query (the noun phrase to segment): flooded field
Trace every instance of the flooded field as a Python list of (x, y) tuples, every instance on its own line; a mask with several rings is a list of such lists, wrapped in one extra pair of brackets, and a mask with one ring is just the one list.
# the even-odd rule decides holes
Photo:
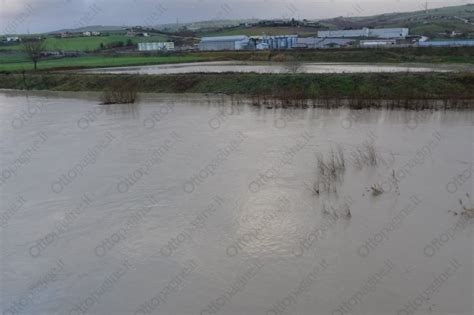
[[(186, 95), (145, 95), (137, 105), (99, 106), (98, 94), (1, 91), (0, 95), (1, 225), (1, 314), (236, 314), (362, 314), (366, 315), (445, 314), (470, 315), (473, 310), (473, 215), (474, 116), (472, 111), (432, 111), (316, 109), (270, 109), (243, 104), (234, 106), (222, 96)], [(181, 64), (167, 69), (179, 71)]]
[[(146, 66), (122, 67), (94, 69), (83, 70), (83, 72), (94, 73), (136, 74), (171, 74), (194, 73), (211, 73), (234, 72), (276, 73), (286, 73), (295, 71), (295, 65), (291, 64), (279, 63), (225, 61), (221, 62), (208, 62), (158, 65)], [(468, 71), (473, 67), (446, 65), (434, 65), (430, 64), (412, 65), (396, 64), (398, 65), (376, 64), (360, 64), (338, 63), (312, 63), (304, 62), (298, 65), (297, 72), (312, 73), (374, 73), (397, 72), (444, 72), (461, 70)]]

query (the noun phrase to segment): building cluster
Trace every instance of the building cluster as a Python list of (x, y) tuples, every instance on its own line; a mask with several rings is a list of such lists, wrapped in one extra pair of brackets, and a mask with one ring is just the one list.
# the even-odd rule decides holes
[(145, 43), (139, 43), (138, 46), (138, 50), (141, 51), (173, 51), (175, 48), (174, 42), (149, 42)]
[(2, 40), (3, 41), (7, 43), (21, 42), (21, 38), (17, 36), (12, 36), (14, 37), (7, 37)]
[(474, 41), (470, 40), (440, 41), (424, 41), (425, 38), (417, 36), (409, 36), (409, 28), (385, 28), (375, 29), (364, 28), (352, 30), (341, 30), (319, 31), (317, 37), (308, 37), (300, 38), (296, 35), (264, 36), (247, 36), (243, 35), (229, 36), (203, 37), (197, 47), (199, 50), (206, 51), (229, 50), (281, 50), (297, 48), (304, 49), (318, 49), (333, 48), (356, 47), (369, 48), (378, 47), (437, 46), (472, 46)]
[(102, 36), (102, 34), (101, 32), (93, 31), (85, 31), (81, 33), (77, 33), (67, 32), (68, 31), (64, 32), (51, 34), (55, 37), (60, 38), (64, 38), (83, 37)]
[(198, 45), (199, 50), (207, 51), (230, 50), (264, 50), (268, 49), (273, 50), (290, 49), (296, 47), (298, 38), (297, 35), (264, 36), (254, 36), (250, 37), (243, 35), (238, 35), (236, 36), (203, 37)]
[(85, 31), (87, 32), (83, 32), (82, 35), (86, 37), (97, 36), (101, 36), (101, 33), (96, 31)]
[[(311, 49), (334, 48), (347, 47), (359, 45), (362, 47), (387, 46), (392, 46), (397, 44), (397, 40), (405, 40), (409, 35), (409, 28), (372, 29), (364, 28), (359, 30), (319, 31), (317, 37), (300, 38), (296, 35), (264, 36), (253, 36), (249, 37), (244, 35), (231, 36), (203, 37), (198, 45), (198, 49), (203, 51), (224, 50), (282, 50), (296, 48), (307, 48)], [(360, 40), (363, 38), (368, 40)]]

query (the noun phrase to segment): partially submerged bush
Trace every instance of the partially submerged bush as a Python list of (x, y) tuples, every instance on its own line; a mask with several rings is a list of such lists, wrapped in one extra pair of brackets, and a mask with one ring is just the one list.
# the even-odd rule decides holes
[(351, 153), (351, 157), (353, 160), (354, 165), (357, 169), (361, 169), (365, 166), (370, 167), (370, 166), (374, 167), (377, 166), (378, 162), (378, 156), (374, 144), (370, 143), (365, 143), (363, 146), (359, 147), (353, 152)]
[(102, 96), (102, 104), (106, 105), (113, 104), (131, 104), (135, 103), (138, 99), (138, 85), (135, 81), (131, 80), (121, 80), (117, 81), (113, 81), (109, 86), (104, 89)]
[(472, 218), (473, 216), (474, 218), (474, 207), (469, 194), (466, 194), (467, 199), (469, 200), (470, 206), (466, 206), (464, 203), (462, 199), (460, 199), (460, 204), (462, 207), (464, 211), (461, 213), (464, 215)]
[(341, 180), (344, 173), (345, 173), (346, 167), (344, 151), (342, 146), (338, 145), (335, 152), (332, 148), (330, 154), (326, 159), (322, 154), (317, 155), (317, 169), (318, 173), (317, 176), (317, 180), (315, 184), (314, 189), (315, 194), (319, 195), (319, 193), (324, 192), (330, 193), (332, 192), (337, 193), (337, 185)]
[(383, 189), (377, 184), (376, 184), (371, 187), (372, 195), (374, 196), (378, 196), (384, 193)]

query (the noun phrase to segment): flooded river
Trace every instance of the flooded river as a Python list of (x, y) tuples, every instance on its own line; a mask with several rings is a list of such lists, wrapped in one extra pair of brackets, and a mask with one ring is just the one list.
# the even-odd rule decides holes
[[(236, 314), (440, 314), (473, 314), (473, 219), (462, 212), (474, 207), (473, 174), (473, 111), (332, 110), (322, 109), (269, 109), (243, 105), (233, 106), (221, 96), (187, 95), (146, 95), (135, 105), (99, 106), (98, 94), (1, 91), (0, 95), (1, 225), (1, 314)], [(337, 176), (323, 177), (318, 159), (330, 165), (332, 149), (337, 158), (342, 150), (344, 167), (338, 163)], [(360, 153), (370, 155), (370, 148), (376, 149), (374, 159), (361, 159)], [(330, 178), (330, 188), (314, 184)]]
[[(339, 63), (310, 63), (304, 62), (298, 65), (296, 70), (294, 64), (259, 62), (250, 62), (224, 61), (222, 62), (206, 62), (194, 63), (172, 64), (145, 66), (121, 67), (82, 70), (85, 72), (92, 73), (138, 74), (172, 74), (195, 73), (211, 73), (234, 72), (276, 73), (285, 73), (297, 71), (304, 73), (375, 73), (398, 72), (444, 72), (458, 70), (456, 66), (421, 64), (420, 65), (400, 64), (393, 65), (387, 64), (361, 64)], [(463, 65), (459, 70), (467, 71)]]

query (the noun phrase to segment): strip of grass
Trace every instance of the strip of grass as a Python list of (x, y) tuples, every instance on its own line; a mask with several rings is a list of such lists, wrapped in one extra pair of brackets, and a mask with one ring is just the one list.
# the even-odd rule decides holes
[[(38, 70), (65, 69), (91, 68), (98, 67), (115, 67), (122, 66), (145, 65), (158, 64), (179, 63), (205, 61), (208, 60), (204, 57), (191, 55), (172, 55), (168, 56), (120, 56), (116, 57), (106, 56), (86, 56), (70, 58), (50, 59), (43, 60), (38, 63)], [(14, 56), (9, 57), (1, 57), (0, 62), (0, 71), (12, 71), (33, 70), (33, 64), (24, 57)]]
[(15, 89), (25, 89), (71, 91), (102, 91), (112, 84), (119, 82), (125, 83), (132, 82), (137, 85), (140, 92), (175, 93), (217, 93), (273, 96), (289, 98), (300, 98), (333, 97), (337, 98), (346, 97), (381, 99), (419, 99), (467, 99), (474, 100), (474, 73), (434, 73), (418, 74), (410, 73), (362, 74), (257, 74), (250, 73), (242, 74), (227, 73), (219, 74), (142, 75), (79, 74), (57, 74), (4, 74), (0, 75), (0, 88)]
[(248, 60), (269, 61), (275, 59), (278, 55), (278, 59), (284, 58), (310, 62), (352, 62), (375, 63), (465, 63), (474, 64), (474, 47), (410, 47), (406, 48), (396, 48), (368, 49), (354, 48), (319, 50), (300, 50), (278, 51), (258, 51), (254, 52), (250, 51), (212, 52), (201, 52), (197, 54), (211, 59), (226, 60)]

